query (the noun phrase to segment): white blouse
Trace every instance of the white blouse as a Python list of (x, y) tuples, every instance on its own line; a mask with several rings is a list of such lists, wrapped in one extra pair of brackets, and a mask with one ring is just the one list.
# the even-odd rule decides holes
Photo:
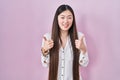
[[(70, 38), (68, 35), (67, 42), (64, 49), (61, 47), (59, 51), (59, 58), (58, 73), (58, 80), (73, 80), (73, 69), (72, 71), (73, 63), (73, 52), (70, 40)], [(79, 57), (79, 62), (80, 66), (86, 67), (87, 66), (89, 61), (88, 56), (88, 52), (86, 51), (87, 52), (83, 54), (82, 50)], [(49, 54), (46, 56), (41, 55), (41, 58), (42, 64), (44, 67), (48, 67), (49, 66), (49, 62), (50, 58)], [(50, 33), (47, 33), (44, 35), (48, 40), (51, 39), (51, 34)], [(78, 37), (79, 39), (82, 35), (83, 37), (83, 33), (79, 32), (78, 33)], [(42, 42), (42, 48), (44, 43), (44, 38)], [(86, 46), (86, 42), (84, 37), (84, 42)], [(82, 80), (81, 75), (80, 76), (80, 80)]]

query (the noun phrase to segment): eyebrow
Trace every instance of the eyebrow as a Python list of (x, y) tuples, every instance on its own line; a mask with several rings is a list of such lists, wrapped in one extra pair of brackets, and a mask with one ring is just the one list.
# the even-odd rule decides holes
[[(62, 16), (66, 16), (64, 15), (59, 15)], [(67, 16), (71, 16), (73, 15), (69, 15)]]

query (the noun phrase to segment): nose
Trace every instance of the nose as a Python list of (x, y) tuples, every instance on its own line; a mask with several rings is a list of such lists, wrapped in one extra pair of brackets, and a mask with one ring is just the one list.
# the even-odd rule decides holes
[(64, 22), (67, 23), (68, 21), (67, 17), (66, 19), (65, 17)]

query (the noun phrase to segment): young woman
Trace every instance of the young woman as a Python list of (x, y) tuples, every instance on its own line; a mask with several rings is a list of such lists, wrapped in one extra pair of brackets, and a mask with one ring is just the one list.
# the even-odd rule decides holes
[(88, 55), (86, 45), (84, 34), (80, 32), (77, 32), (75, 18), (74, 13), (72, 9), (69, 5), (60, 5), (56, 11), (53, 22), (52, 28), (52, 32), (50, 33), (46, 33), (43, 37), (41, 52), (42, 51), (41, 59), (43, 66), (49, 67), (49, 76), (48, 80), (82, 80), (81, 75), (79, 78), (79, 66), (87, 66), (88, 64)]

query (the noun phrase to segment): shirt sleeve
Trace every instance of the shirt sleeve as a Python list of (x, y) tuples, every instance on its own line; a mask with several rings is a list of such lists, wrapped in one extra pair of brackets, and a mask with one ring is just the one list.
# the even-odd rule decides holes
[(43, 67), (48, 67), (49, 66), (49, 62), (50, 56), (49, 54), (45, 56), (44, 57), (42, 53), (41, 56), (41, 60)]
[(86, 53), (88, 52), (84, 53), (81, 51), (79, 58), (79, 62), (80, 66), (86, 67), (87, 66), (89, 61), (88, 57), (88, 53)]
[[(80, 66), (86, 67), (88, 65), (89, 61), (88, 55), (88, 51), (85, 52), (87, 53), (83, 53), (82, 49), (81, 52), (79, 56), (79, 62)], [(87, 47), (85, 37), (83, 39), (83, 41), (87, 49)], [(83, 35), (85, 34), (79, 33), (79, 37), (81, 36), (85, 36)]]
[[(49, 66), (50, 56), (48, 52), (48, 55), (44, 56), (41, 51), (41, 60), (43, 67), (48, 67)], [(45, 34), (44, 36), (48, 39), (49, 39), (49, 34)], [(44, 43), (44, 39), (42, 39), (42, 46), (40, 47), (43, 47)]]

